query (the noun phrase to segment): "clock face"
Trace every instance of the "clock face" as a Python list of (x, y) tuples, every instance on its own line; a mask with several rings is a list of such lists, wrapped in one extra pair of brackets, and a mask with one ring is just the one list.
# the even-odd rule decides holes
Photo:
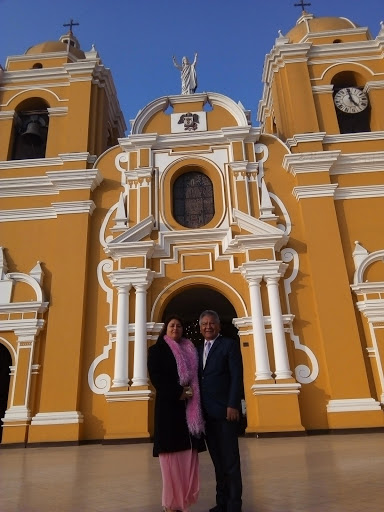
[(358, 88), (354, 87), (347, 87), (341, 89), (335, 94), (334, 98), (334, 102), (337, 108), (343, 112), (350, 114), (353, 114), (361, 112), (367, 108), (368, 104), (368, 98), (366, 94)]

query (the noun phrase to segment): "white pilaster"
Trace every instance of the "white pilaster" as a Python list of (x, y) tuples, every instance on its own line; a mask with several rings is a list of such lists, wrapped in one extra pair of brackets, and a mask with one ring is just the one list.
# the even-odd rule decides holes
[(132, 386), (140, 386), (148, 384), (147, 369), (147, 334), (146, 311), (146, 301), (148, 284), (135, 284), (136, 296), (135, 323), (134, 361), (134, 373), (132, 381)]
[(128, 386), (129, 382), (128, 369), (128, 344), (129, 308), (129, 291), (131, 287), (130, 285), (126, 286), (118, 287), (117, 319), (116, 326), (115, 358), (114, 369), (113, 387), (119, 387)]
[(275, 372), (276, 380), (291, 378), (292, 374), (289, 368), (289, 362), (285, 336), (283, 319), (280, 302), (279, 289), (279, 284), (280, 274), (266, 277), (266, 280), (268, 292), (268, 298), (270, 311), (275, 362)]
[(256, 367), (255, 380), (263, 380), (272, 378), (270, 367), (267, 345), (264, 324), (264, 320), (260, 289), (261, 277), (249, 280), (250, 299), (253, 331), (255, 358)]
[(6, 412), (3, 420), (4, 424), (15, 421), (26, 422), (30, 422), (30, 406), (29, 402), (30, 394), (33, 356), (37, 333), (39, 332), (40, 327), (32, 328), (19, 328), (14, 331), (17, 336), (17, 350), (15, 374), (11, 384), (9, 403), (9, 407)]

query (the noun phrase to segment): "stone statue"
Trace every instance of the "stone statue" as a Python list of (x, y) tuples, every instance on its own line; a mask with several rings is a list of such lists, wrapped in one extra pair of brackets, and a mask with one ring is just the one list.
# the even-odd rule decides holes
[(192, 63), (190, 63), (187, 57), (183, 56), (181, 67), (177, 62), (175, 57), (173, 55), (173, 62), (176, 68), (181, 71), (181, 83), (182, 87), (181, 94), (192, 94), (196, 92), (197, 86), (197, 77), (196, 70), (197, 56), (196, 52)]

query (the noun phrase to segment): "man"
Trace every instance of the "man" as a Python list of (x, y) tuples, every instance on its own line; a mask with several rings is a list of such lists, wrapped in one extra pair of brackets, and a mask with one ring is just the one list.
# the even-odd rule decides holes
[(220, 320), (218, 314), (210, 309), (202, 312), (199, 319), (200, 331), (204, 338), (204, 345), (199, 348), (199, 375), (202, 406), (206, 423), (206, 439), (209, 452), (215, 469), (216, 479), (216, 505), (209, 512), (241, 512), (242, 500), (242, 484), (238, 438), (241, 401), (243, 394), (243, 369), (242, 358), (239, 344), (231, 338), (223, 337), (220, 333)]

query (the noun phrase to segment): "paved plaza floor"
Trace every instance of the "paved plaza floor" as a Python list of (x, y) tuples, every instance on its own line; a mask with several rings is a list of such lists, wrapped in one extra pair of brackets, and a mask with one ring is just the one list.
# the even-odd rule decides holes
[[(280, 438), (240, 438), (244, 492), (243, 512), (384, 512), (384, 433), (368, 433), (364, 434), (326, 435)], [(152, 444), (136, 444), (106, 445), (97, 444), (77, 446), (0, 449), (0, 512), (161, 512), (161, 479), (158, 460), (152, 457)], [(202, 453), (200, 457), (201, 488), (199, 501), (191, 508), (191, 512), (207, 512), (214, 504), (214, 473), (208, 453)]]

